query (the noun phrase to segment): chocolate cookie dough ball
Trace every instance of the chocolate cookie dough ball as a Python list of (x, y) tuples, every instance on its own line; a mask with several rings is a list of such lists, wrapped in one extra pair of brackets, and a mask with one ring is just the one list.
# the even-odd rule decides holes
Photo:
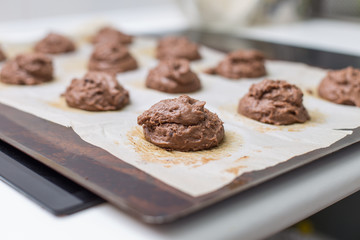
[(0, 62), (6, 60), (6, 56), (1, 47), (0, 45)]
[(28, 53), (26, 54), (21, 54), (17, 56), (13, 59), (6, 62), (1, 70), (0, 76), (0, 80), (5, 83), (11, 84), (24, 85), (33, 85), (51, 81), (53, 78), (53, 64), (52, 59), (48, 56), (44, 54), (40, 53)]
[(35, 45), (34, 50), (37, 52), (51, 54), (55, 54), (66, 53), (75, 51), (75, 45), (73, 41), (66, 37), (62, 35), (54, 33), (49, 33), (45, 38), (40, 41)]
[(295, 123), (303, 123), (310, 119), (309, 115), (302, 102), (303, 94), (299, 88), (284, 81), (275, 81), (266, 79), (259, 83), (252, 85), (248, 93), (240, 100), (238, 108), (239, 113), (245, 116), (264, 123), (279, 125), (287, 125)]
[(96, 45), (90, 59), (88, 67), (89, 71), (103, 71), (108, 72), (114, 74), (123, 72), (137, 69), (138, 67), (136, 60), (131, 55), (126, 47), (115, 43), (108, 42), (106, 43), (102, 43)]
[(223, 123), (217, 115), (204, 108), (205, 102), (193, 99), (185, 95), (183, 95), (178, 98), (163, 100), (154, 105), (138, 117), (138, 124), (143, 126), (143, 129), (146, 140), (160, 147), (168, 150), (189, 151), (196, 151), (208, 149), (218, 146), (224, 138), (224, 130)]
[(182, 58), (190, 60), (196, 60), (201, 59), (201, 57), (198, 50), (198, 45), (194, 43), (189, 41), (186, 37), (181, 37), (169, 36), (171, 37), (166, 37), (159, 40), (156, 50), (156, 57), (161, 60), (161, 59), (176, 58)]
[(265, 63), (265, 59), (263, 54), (256, 50), (239, 50), (229, 53), (225, 58), (225, 59), (220, 62), (217, 67), (209, 69), (210, 70), (205, 71), (210, 74), (217, 74), (231, 79), (250, 78), (256, 78), (261, 77), (266, 75)]
[(360, 70), (352, 68), (353, 67), (349, 67), (344, 69), (335, 71), (329, 71), (325, 77), (321, 82), (318, 88), (318, 92), (320, 96), (325, 99), (338, 104), (351, 105), (355, 106), (360, 107)]
[(79, 79), (73, 79), (70, 85), (66, 90), (64, 94), (68, 106), (89, 111), (105, 111), (118, 110), (122, 108), (129, 103), (129, 95), (128, 91), (123, 88), (117, 81), (114, 75), (108, 73), (102, 72), (88, 72), (83, 78)]
[(94, 37), (93, 36), (92, 43), (95, 44), (102, 43), (111, 42), (119, 44), (128, 44), (132, 43), (133, 39), (133, 36), (128, 35), (121, 32), (111, 27), (104, 27), (100, 29)]
[(199, 79), (195, 73), (191, 71), (189, 61), (185, 59), (168, 59), (160, 62), (155, 68), (150, 70), (146, 80), (146, 87), (150, 88), (164, 92), (171, 93), (188, 93), (196, 91), (201, 88), (201, 84)]

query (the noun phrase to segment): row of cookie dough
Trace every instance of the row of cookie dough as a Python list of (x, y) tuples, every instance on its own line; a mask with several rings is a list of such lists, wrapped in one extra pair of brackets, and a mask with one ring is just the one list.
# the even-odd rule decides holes
[[(146, 81), (146, 86), (150, 88), (169, 93), (187, 93), (197, 91), (202, 87), (198, 77), (190, 68), (190, 63), (186, 59), (171, 57), (159, 62), (158, 66), (149, 71)], [(14, 84), (37, 84), (49, 81), (52, 79), (53, 68), (51, 58), (41, 53), (31, 53), (17, 56), (14, 60), (8, 61), (4, 66), (0, 75), (2, 82)], [(350, 67), (345, 69), (337, 71), (330, 71), (320, 84), (318, 91), (320, 96), (336, 103), (360, 106), (359, 93), (359, 70)], [(255, 50), (240, 50), (230, 53), (214, 68), (209, 70), (208, 72), (221, 74), (232, 79), (246, 77), (257, 77), (265, 75), (266, 71), (264, 63), (264, 56), (259, 52)], [(91, 58), (89, 65), (89, 70), (104, 70), (104, 68), (90, 67), (93, 65), (106, 65), (105, 69), (111, 69), (107, 61), (100, 61), (102, 55), (104, 58), (113, 59), (110, 64), (117, 62), (119, 53), (124, 55), (128, 55), (127, 50), (120, 45), (110, 47), (106, 44), (98, 44)], [(119, 39), (125, 35), (117, 31), (106, 28), (99, 31), (93, 41), (99, 43), (103, 37), (112, 34), (119, 37), (112, 38)], [(184, 38), (169, 37), (164, 39), (179, 39), (180, 45), (194, 45)], [(120, 62), (120, 67), (134, 65), (130, 61), (126, 60)], [(48, 36), (36, 45), (43, 45)], [(126, 35), (126, 43), (130, 43), (130, 36)], [(108, 38), (104, 38), (111, 42), (116, 42)], [(117, 71), (106, 71), (114, 74)], [(159, 46), (164, 43), (160, 39)], [(62, 46), (69, 44), (59, 44)], [(124, 52), (120, 51), (124, 48)]]
[[(106, 71), (114, 74), (137, 69), (138, 65), (136, 60), (129, 52), (126, 46), (133, 42), (133, 37), (125, 34), (111, 27), (106, 27), (99, 30), (96, 35), (91, 38), (91, 41), (95, 46), (88, 63), (88, 69), (92, 71)], [(239, 51), (230, 54), (215, 68), (208, 70), (209, 73), (222, 75), (229, 78), (258, 77), (262, 76), (266, 73), (264, 65), (264, 57), (260, 52), (254, 51)], [(182, 58), (190, 61), (201, 59), (198, 45), (183, 37), (168, 36), (159, 40), (156, 49), (156, 57), (161, 60)], [(58, 54), (72, 52), (76, 50), (75, 44), (69, 37), (54, 33), (49, 33), (46, 37), (35, 44), (34, 49), (35, 52), (49, 54)], [(21, 79), (17, 78), (12, 79), (8, 76), (4, 82), (16, 84), (37, 84), (41, 82), (30, 78)], [(21, 59), (38, 59), (39, 62), (49, 62), (43, 55), (24, 56), (20, 55), (15, 58), (15, 62), (21, 61)], [(170, 88), (167, 92), (186, 92), (195, 90), (188, 90), (188, 86), (182, 86), (182, 82), (174, 82), (179, 85), (178, 89)], [(2, 51), (0, 51), (0, 58), (6, 58)], [(148, 83), (149, 86), (158, 85)], [(48, 81), (48, 75), (46, 78), (41, 78)], [(171, 81), (169, 85), (175, 85)]]
[[(146, 81), (146, 86), (161, 91), (172, 93), (185, 93), (197, 91), (201, 88), (200, 79), (191, 71), (188, 59), (195, 59), (200, 58), (197, 45), (182, 37), (167, 37), (160, 40), (157, 47), (158, 58), (164, 58), (155, 69), (150, 71)], [(1, 74), (1, 81), (10, 84), (31, 85), (49, 81), (52, 79), (52, 73), (53, 69), (50, 56), (47, 56), (41, 53), (31, 53), (27, 54), (21, 54), (6, 63)], [(137, 68), (136, 60), (130, 55), (126, 47), (114, 40), (111, 40), (99, 42), (100, 37), (110, 36), (111, 31), (107, 28), (99, 31), (99, 33), (94, 37), (97, 41), (89, 62), (88, 69), (92, 71), (103, 71), (113, 73), (113, 74), (130, 70)], [(230, 54), (215, 68), (212, 71), (231, 78), (240, 77), (258, 77), (265, 74), (264, 58), (261, 53), (251, 50), (241, 50)], [(45, 39), (54, 38), (55, 34), (51, 34), (37, 44), (43, 45), (43, 49), (50, 49), (54, 50), (50, 42), (56, 43), (56, 41), (45, 40)], [(58, 42), (70, 42), (64, 40), (64, 37), (59, 36)], [(58, 45), (63, 46), (70, 45), (64, 43)], [(118, 39), (121, 37), (113, 37), (113, 39)], [(59, 53), (59, 47), (55, 51)], [(66, 51), (66, 48), (61, 49)]]
[[(91, 39), (91, 41), (95, 46), (89, 62), (89, 70), (106, 71), (114, 73), (119, 73), (136, 69), (137, 67), (137, 62), (129, 52), (126, 46), (133, 42), (133, 36), (128, 35), (110, 27), (104, 27), (97, 32)], [(165, 37), (158, 42), (156, 56), (158, 59), (177, 58), (184, 58), (190, 60), (196, 60), (201, 58), (201, 57), (198, 51), (198, 45), (189, 41), (184, 37)], [(34, 52), (41, 53), (58, 55), (56, 54), (68, 53), (76, 51), (76, 45), (70, 38), (56, 33), (51, 33), (35, 44), (33, 48)], [(6, 60), (6, 55), (0, 47), (0, 61)]]
[[(195, 73), (191, 71), (188, 59), (193, 60), (197, 59), (201, 57), (198, 51), (198, 46), (183, 37), (167, 37), (160, 40), (157, 47), (157, 53), (158, 57), (165, 60), (160, 61), (158, 66), (150, 71), (146, 80), (146, 86), (150, 88), (169, 93), (189, 93), (201, 89), (201, 84), (199, 79)], [(132, 40), (132, 36), (126, 35), (112, 28), (103, 28), (93, 37), (92, 42), (96, 44), (92, 55), (89, 62), (89, 70), (104, 71), (112, 73), (116, 73), (131, 70), (137, 68), (136, 60), (130, 55), (124, 44), (130, 44)], [(2, 82), (13, 84), (37, 84), (51, 80), (53, 71), (52, 62), (50, 57), (40, 53), (30, 53), (28, 54), (22, 54), (7, 62), (2, 69), (0, 76)], [(337, 71), (330, 71), (325, 79), (321, 82), (318, 92), (321, 97), (336, 103), (343, 104), (360, 106), (359, 93), (359, 70), (350, 67), (345, 69)], [(265, 67), (263, 54), (255, 50), (239, 50), (230, 53), (215, 67), (207, 70), (206, 73), (217, 74), (232, 79), (251, 78), (260, 77), (266, 75), (266, 71)], [(45, 52), (57, 53), (75, 48), (68, 38), (54, 34), (49, 34), (48, 36), (36, 44), (36, 49), (41, 49)]]
[[(223, 123), (216, 114), (211, 112), (204, 108), (205, 102), (199, 101), (184, 95), (178, 98), (163, 100), (153, 106), (138, 117), (138, 124), (142, 126), (146, 140), (158, 146), (168, 150), (189, 151), (194, 151), (203, 150), (218, 146), (222, 141), (225, 135)], [(287, 125), (295, 123), (303, 123), (311, 119), (303, 104), (303, 93), (297, 86), (290, 84), (285, 81), (266, 79), (251, 86), (247, 94), (240, 99), (238, 106), (238, 113), (258, 121), (265, 123), (277, 125)], [(318, 89), (320, 96), (339, 104), (354, 105), (359, 106), (360, 90), (360, 71), (350, 67), (345, 69), (337, 71), (330, 71), (322, 81)]]
[[(196, 60), (201, 58), (197, 44), (190, 42), (186, 37), (165, 37), (158, 42), (157, 49), (157, 57), (164, 60), (160, 62), (158, 66), (150, 71), (146, 80), (146, 87), (170, 93), (187, 93), (196, 91), (201, 88), (200, 80), (191, 70), (188, 60)], [(53, 69), (50, 57), (40, 54), (45, 53), (59, 54), (75, 50), (75, 44), (68, 38), (58, 34), (51, 33), (37, 43), (34, 48), (38, 54), (23, 54), (8, 62), (3, 68), (0, 75), (2, 82), (13, 84), (37, 84), (51, 80)], [(92, 43), (96, 44), (90, 59), (88, 69), (94, 71), (103, 71), (115, 73), (136, 69), (137, 65), (136, 61), (129, 53), (125, 45), (133, 42), (134, 38), (108, 26), (99, 30), (97, 34), (91, 38)], [(254, 78), (266, 75), (264, 60), (263, 54), (255, 50), (239, 50), (230, 53), (215, 67), (207, 70), (206, 73), (218, 74), (231, 79)], [(359, 70), (351, 68), (330, 72), (320, 85), (318, 91), (320, 96), (336, 103), (359, 106)], [(4, 54), (0, 50), (0, 57), (5, 58)]]
[[(143, 126), (145, 138), (150, 142), (158, 146), (169, 150), (190, 151), (195, 151), (208, 149), (219, 145), (224, 137), (224, 132), (223, 123), (216, 114), (211, 112), (204, 108), (205, 102), (199, 101), (184, 95), (178, 98), (163, 100), (153, 106), (138, 117), (138, 124)], [(290, 84), (285, 81), (273, 80), (266, 79), (251, 86), (248, 93), (240, 99), (238, 106), (238, 113), (258, 121), (265, 123), (277, 125), (287, 125), (295, 123), (303, 123), (310, 119), (309, 115), (303, 104), (303, 93), (297, 86)], [(106, 73), (94, 72), (90, 72), (81, 80), (76, 80), (76, 84), (71, 84), (68, 88), (65, 94), (66, 100), (70, 106), (80, 108), (97, 106), (98, 103), (103, 104), (105, 99), (108, 101), (116, 99), (115, 103), (121, 108), (129, 102), (129, 93), (119, 85), (114, 76)], [(87, 89), (101, 89), (101, 92), (106, 92), (104, 98), (100, 98), (97, 91), (90, 91)], [(326, 81), (334, 72), (330, 72), (322, 81)], [(74, 94), (79, 104), (73, 106)], [(349, 68), (341, 71), (350, 71), (354, 69)], [(111, 92), (116, 94), (111, 98)], [(97, 98), (97, 102), (90, 102)], [(85, 101), (88, 104), (82, 105)], [(103, 80), (98, 76), (102, 76)]]
[[(210, 112), (208, 109), (204, 108), (205, 102), (193, 99), (186, 95), (183, 95), (177, 98), (162, 100), (151, 107), (139, 116), (137, 120), (138, 124), (142, 126), (144, 134), (146, 140), (158, 146), (168, 150), (191, 151), (206, 150), (218, 146), (224, 138), (225, 134), (223, 123), (217, 114)], [(282, 125), (296, 123), (303, 123), (311, 118), (303, 105), (303, 94), (299, 88), (284, 81), (277, 81), (266, 79), (261, 82), (252, 85), (248, 93), (239, 101), (238, 108), (238, 113), (258, 121), (278, 125)]]
[[(221, 120), (217, 116), (204, 108), (205, 103), (190, 98), (185, 95), (178, 99), (165, 100), (155, 105), (139, 117), (138, 123), (144, 127), (144, 133), (147, 140), (161, 147), (172, 150), (189, 151), (204, 150), (218, 145), (224, 137), (224, 131)], [(238, 112), (246, 116), (262, 122), (278, 125), (283, 125), (307, 121), (309, 116), (302, 103), (303, 92), (295, 86), (282, 81), (265, 80), (258, 84), (254, 84), (246, 95), (240, 100)], [(69, 106), (91, 111), (112, 110), (119, 110), (129, 102), (129, 93), (119, 85), (114, 75), (98, 72), (90, 72), (82, 79), (74, 79), (65, 94), (66, 101)], [(200, 80), (190, 69), (188, 60), (167, 57), (165, 61), (161, 61), (157, 67), (149, 72), (146, 83), (148, 87), (167, 92), (190, 92), (200, 89)], [(329, 72), (320, 84), (319, 91), (320, 96), (338, 103), (358, 106), (359, 90), (359, 70), (348, 68), (343, 70)], [(266, 74), (263, 55), (256, 51), (237, 51), (230, 54), (214, 68), (209, 70), (208, 72), (234, 79), (246, 77), (259, 77)], [(35, 61), (27, 66), (25, 57), (19, 60), (19, 66), (25, 66), (24, 69), (33, 73), (34, 77), (44, 77), (49, 72), (49, 68), (39, 69), (39, 62), (45, 62), (44, 66), (49, 66), (48, 61)], [(117, 53), (122, 52), (117, 49), (123, 49), (123, 45), (106, 43), (97, 45), (104, 49), (102, 56), (106, 57), (114, 53), (111, 59), (116, 60)], [(186, 89), (178, 90), (180, 86), (186, 85)], [(169, 83), (175, 83), (173, 88), (169, 88)], [(155, 109), (161, 109), (160, 114)], [(107, 71), (113, 73), (116, 71)], [(189, 106), (193, 106), (192, 110)]]
[[(49, 54), (53, 55), (72, 52), (76, 50), (75, 43), (68, 37), (55, 33), (51, 33), (34, 45), (34, 53), (19, 54), (13, 59), (6, 62), (2, 69), (0, 76), (2, 82), (10, 84), (27, 85), (34, 85), (53, 80), (53, 69), (52, 58)], [(97, 34), (93, 36), (91, 42), (96, 44), (88, 65), (89, 70), (107, 70), (115, 73), (135, 69), (137, 68), (137, 63), (130, 55), (125, 45), (132, 43), (132, 36), (127, 35), (108, 27), (106, 27), (99, 30)], [(6, 59), (4, 52), (0, 50), (0, 58)]]
[[(176, 99), (170, 99), (164, 100), (156, 104), (139, 116), (138, 123), (143, 126), (145, 138), (149, 141), (158, 146), (169, 150), (190, 151), (205, 150), (219, 145), (224, 137), (224, 129), (223, 124), (216, 114), (210, 112), (204, 108), (205, 102), (201, 102), (186, 96), (182, 96)], [(239, 113), (258, 121), (277, 125), (290, 124), (298, 122), (304, 122), (310, 118), (302, 103), (303, 94), (299, 88), (284, 81), (263, 80), (262, 82), (252, 85), (248, 93), (240, 100), (238, 108)], [(93, 111), (107, 110), (116, 110), (120, 109), (129, 103), (129, 93), (118, 82), (115, 76), (105, 72), (89, 72), (81, 79), (74, 79), (64, 94), (67, 104), (72, 107)]]
[[(204, 108), (205, 102), (193, 99), (186, 95), (183, 95), (178, 98), (163, 100), (153, 106), (138, 117), (138, 124), (143, 126), (144, 135), (147, 140), (152, 143), (167, 150), (190, 151), (196, 151), (203, 150), (218, 146), (222, 142), (225, 133), (223, 123), (216, 114)], [(64, 94), (65, 99), (67, 104), (71, 107), (92, 111), (121, 109), (129, 103), (129, 93), (117, 81), (113, 74), (102, 72), (88, 72), (82, 79), (74, 79)]]
[[(208, 149), (218, 145), (222, 140), (224, 136), (224, 132), (222, 122), (216, 114), (210, 112), (204, 108), (205, 102), (201, 102), (184, 95), (178, 98), (163, 100), (153, 106), (142, 114), (138, 119), (138, 124), (143, 126), (145, 138), (156, 145), (170, 150), (189, 151), (194, 151)], [(246, 95), (240, 99), (238, 107), (238, 113), (261, 122), (277, 125), (286, 125), (296, 123), (303, 123), (310, 119), (309, 115), (303, 104), (303, 94), (299, 88), (284, 81), (277, 81), (266, 79), (258, 83), (252, 85)], [(108, 110), (115, 110), (120, 109), (129, 103), (129, 94), (117, 81), (114, 75), (103, 72), (89, 72), (81, 79), (74, 79), (64, 94), (68, 106), (91, 111)]]
[[(50, 33), (44, 38), (35, 44), (33, 48), (34, 52), (48, 54), (58, 54), (72, 52), (76, 50), (75, 44), (73, 41), (65, 36), (58, 34), (54, 33)], [(7, 57), (3, 50), (0, 47), (0, 61), (3, 61), (7, 59)]]
[[(191, 71), (190, 67), (189, 60), (195, 60), (201, 57), (198, 51), (198, 45), (183, 37), (165, 37), (158, 42), (157, 51), (158, 58), (162, 59), (157, 67), (150, 71), (146, 80), (146, 86), (150, 88), (169, 93), (187, 93), (196, 91), (201, 89), (201, 84), (199, 79), (195, 73)], [(99, 31), (99, 33), (93, 38), (93, 42), (97, 43), (90, 58), (88, 69), (94, 71), (103, 71), (113, 73), (117, 73), (135, 69), (137, 66), (136, 60), (129, 54), (126, 47), (119, 43), (119, 39), (126, 38), (126, 43), (130, 43), (130, 36), (125, 36), (117, 31), (106, 28)], [(11, 84), (37, 84), (51, 80), (51, 74), (52, 66), (49, 57), (39, 54), (22, 54), (6, 64), (2, 74), (2, 81)], [(233, 79), (247, 77), (259, 77), (266, 74), (264, 62), (264, 56), (259, 52), (255, 50), (239, 50), (229, 54), (217, 66), (207, 71), (213, 74), (218, 74)], [(27, 66), (35, 66), (37, 71)], [(43, 68), (43, 74), (37, 74)], [(51, 44), (47, 44), (49, 49)], [(100, 40), (105, 38), (109, 40)]]
[[(58, 55), (56, 54), (68, 53), (76, 51), (76, 46), (75, 42), (68, 37), (57, 33), (50, 33), (35, 44), (33, 48), (34, 52)], [(110, 27), (104, 27), (99, 30), (92, 38), (91, 36), (91, 42), (94, 44), (98, 44), (111, 42), (122, 45), (131, 44), (133, 37), (125, 34)], [(0, 61), (6, 60), (6, 54), (0, 49)]]

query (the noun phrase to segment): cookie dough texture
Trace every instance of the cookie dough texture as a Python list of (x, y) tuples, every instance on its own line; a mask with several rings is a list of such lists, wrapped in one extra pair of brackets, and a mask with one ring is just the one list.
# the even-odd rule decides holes
[(7, 57), (6, 56), (1, 47), (0, 45), (0, 62), (5, 61)]
[(67, 88), (64, 94), (66, 102), (70, 107), (81, 109), (89, 111), (107, 111), (118, 110), (126, 106), (129, 102), (129, 95), (128, 91), (123, 88), (117, 81), (114, 75), (108, 73), (102, 72), (88, 72), (83, 78), (79, 79), (75, 78)]
[(1, 70), (0, 76), (0, 80), (5, 83), (9, 84), (24, 85), (34, 85), (43, 83), (51, 81), (53, 78), (53, 63), (51, 57), (41, 53), (28, 53), (26, 54), (21, 54), (10, 60), (5, 63)]
[(146, 87), (160, 91), (170, 93), (188, 93), (197, 91), (201, 88), (201, 84), (200, 80), (196, 74), (191, 71), (189, 61), (185, 59), (168, 59), (159, 62), (158, 66), (150, 70), (148, 75), (146, 79)]
[(360, 107), (360, 70), (352, 67), (347, 68), (335, 71), (329, 71), (323, 79), (320, 84), (318, 88), (318, 92), (319, 96), (325, 99), (338, 104), (351, 105), (355, 106)]
[(256, 78), (261, 77), (266, 75), (265, 60), (264, 55), (260, 52), (256, 50), (238, 50), (228, 54), (216, 67), (206, 70), (206, 73), (220, 75), (227, 78), (231, 79), (252, 78)]
[(92, 39), (92, 43), (94, 44), (111, 42), (117, 44), (122, 44), (126, 45), (132, 43), (133, 39), (133, 36), (128, 35), (121, 32), (114, 28), (110, 27), (102, 27)]
[(240, 100), (238, 107), (238, 112), (243, 115), (252, 119), (265, 123), (276, 125), (287, 125), (295, 123), (303, 123), (310, 119), (310, 117), (307, 111), (303, 105), (303, 92), (297, 87), (284, 81), (277, 80), (277, 81), (266, 79), (259, 83), (251, 85), (249, 92)]
[(138, 124), (142, 126), (146, 140), (160, 147), (168, 150), (189, 151), (196, 151), (208, 149), (218, 146), (224, 138), (224, 130), (223, 123), (217, 115), (204, 108), (205, 102), (193, 99), (186, 95), (183, 95), (177, 98), (162, 100), (151, 107), (138, 117)]
[(159, 40), (156, 50), (156, 57), (161, 60), (163, 59), (174, 58), (181, 58), (186, 59), (191, 61), (201, 59), (201, 57), (198, 48), (199, 48), (197, 44), (189, 41), (186, 37), (168, 36), (170, 37), (166, 37)]
[(94, 50), (90, 58), (88, 69), (91, 71), (103, 71), (114, 74), (128, 71), (137, 69), (138, 67), (137, 61), (135, 59), (129, 52), (126, 46), (117, 44), (110, 42), (106, 42), (108, 43), (103, 43), (95, 45)]
[(53, 33), (49, 33), (45, 38), (41, 40), (37, 43), (36, 44), (34, 48), (35, 52), (37, 52), (49, 54), (59, 54), (63, 53), (74, 52), (76, 48), (74, 43), (72, 40), (65, 36), (59, 34)]

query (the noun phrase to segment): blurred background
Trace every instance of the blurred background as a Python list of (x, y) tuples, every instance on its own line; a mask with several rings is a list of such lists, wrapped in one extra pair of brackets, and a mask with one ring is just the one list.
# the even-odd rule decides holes
[[(115, 23), (116, 27), (133, 34), (139, 34), (169, 32), (178, 32), (185, 29), (199, 29), (207, 31), (218, 32), (255, 39), (290, 44), (292, 45), (360, 56), (360, 46), (357, 41), (360, 37), (360, 0), (348, 0), (344, 1), (334, 0), (254, 0), (250, 1), (228, 0), (123, 0), (65, 0), (61, 1), (35, 0), (29, 1), (21, 0), (2, 1), (0, 11), (0, 42), (14, 40), (13, 35), (19, 40), (19, 32), (22, 34), (20, 38), (25, 39), (31, 36), (39, 36), (46, 33), (38, 32), (39, 26), (43, 29), (61, 31), (69, 31), (69, 25), (67, 21), (67, 16), (71, 16), (73, 32), (80, 30), (74, 26), (80, 26), (86, 22), (90, 22), (94, 20)], [(27, 26), (16, 24), (17, 21), (25, 19), (29, 22)], [(51, 22), (41, 20), (49, 17), (53, 18)], [(57, 21), (57, 29), (53, 29), (53, 21)]]
[(248, 1), (226, 0), (221, 1), (211, 0), (121, 0), (116, 1), (112, 0), (81, 0), (75, 1), (69, 0), (57, 1), (35, 0), (30, 1), (22, 0), (14, 0), (1, 2), (0, 17), (0, 21), (47, 17), (52, 16), (95, 12), (119, 9), (129, 9), (149, 6), (154, 7), (164, 5), (178, 4), (192, 20), (197, 19), (201, 24), (211, 25), (222, 24), (223, 22), (230, 21), (235, 24), (248, 25), (270, 23), (279, 23), (317, 16), (328, 17), (339, 17), (354, 20), (360, 16), (360, 0), (348, 0), (344, 1), (332, 0), (319, 0), (315, 1), (307, 0), (256, 0)]
[(218, 1), (214, 0), (129, 0), (79, 0), (75, 1), (71, 0), (54, 1), (42, 0), (34, 0), (30, 1), (22, 0), (13, 0), (11, 1), (2, 1), (0, 12), (0, 21), (36, 18), (83, 13), (87, 13), (119, 9), (123, 10), (148, 6), (153, 7), (165, 5), (179, 5), (185, 14), (193, 20), (197, 20), (196, 24), (204, 24), (210, 26), (214, 26), (228, 22), (241, 25), (248, 25), (287, 22), (316, 16), (345, 18), (354, 20), (360, 17), (360, 0), (347, 0), (343, 1), (335, 0), (255, 0), (249, 1), (227, 0)]

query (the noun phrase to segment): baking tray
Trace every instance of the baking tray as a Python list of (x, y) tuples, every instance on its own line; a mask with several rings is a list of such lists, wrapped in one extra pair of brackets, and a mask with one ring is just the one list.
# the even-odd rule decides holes
[(6, 183), (56, 216), (62, 216), (72, 214), (104, 202), (105, 201), (81, 186), (63, 176), (45, 165), (8, 144), (0, 140), (0, 180)]
[[(115, 205), (148, 223), (163, 223), (172, 221), (200, 209), (280, 175), (354, 143), (360, 141), (360, 128), (356, 129), (353, 134), (346, 137), (327, 148), (320, 149), (291, 159), (285, 162), (264, 170), (247, 173), (240, 176), (228, 185), (214, 192), (198, 197), (192, 197), (162, 182), (113, 156), (104, 150), (83, 141), (73, 130), (45, 120), (2, 104), (0, 104), (0, 139), (10, 144), (70, 179)], [(356, 57), (263, 42), (236, 38), (231, 36), (191, 31), (181, 33), (207, 46), (226, 51), (238, 48), (256, 48), (262, 50), (270, 58), (303, 62), (322, 67), (331, 68), (340, 68), (350, 65), (355, 65), (360, 60)], [(101, 164), (97, 159), (103, 159), (107, 162), (116, 162), (117, 167), (112, 168)]]

